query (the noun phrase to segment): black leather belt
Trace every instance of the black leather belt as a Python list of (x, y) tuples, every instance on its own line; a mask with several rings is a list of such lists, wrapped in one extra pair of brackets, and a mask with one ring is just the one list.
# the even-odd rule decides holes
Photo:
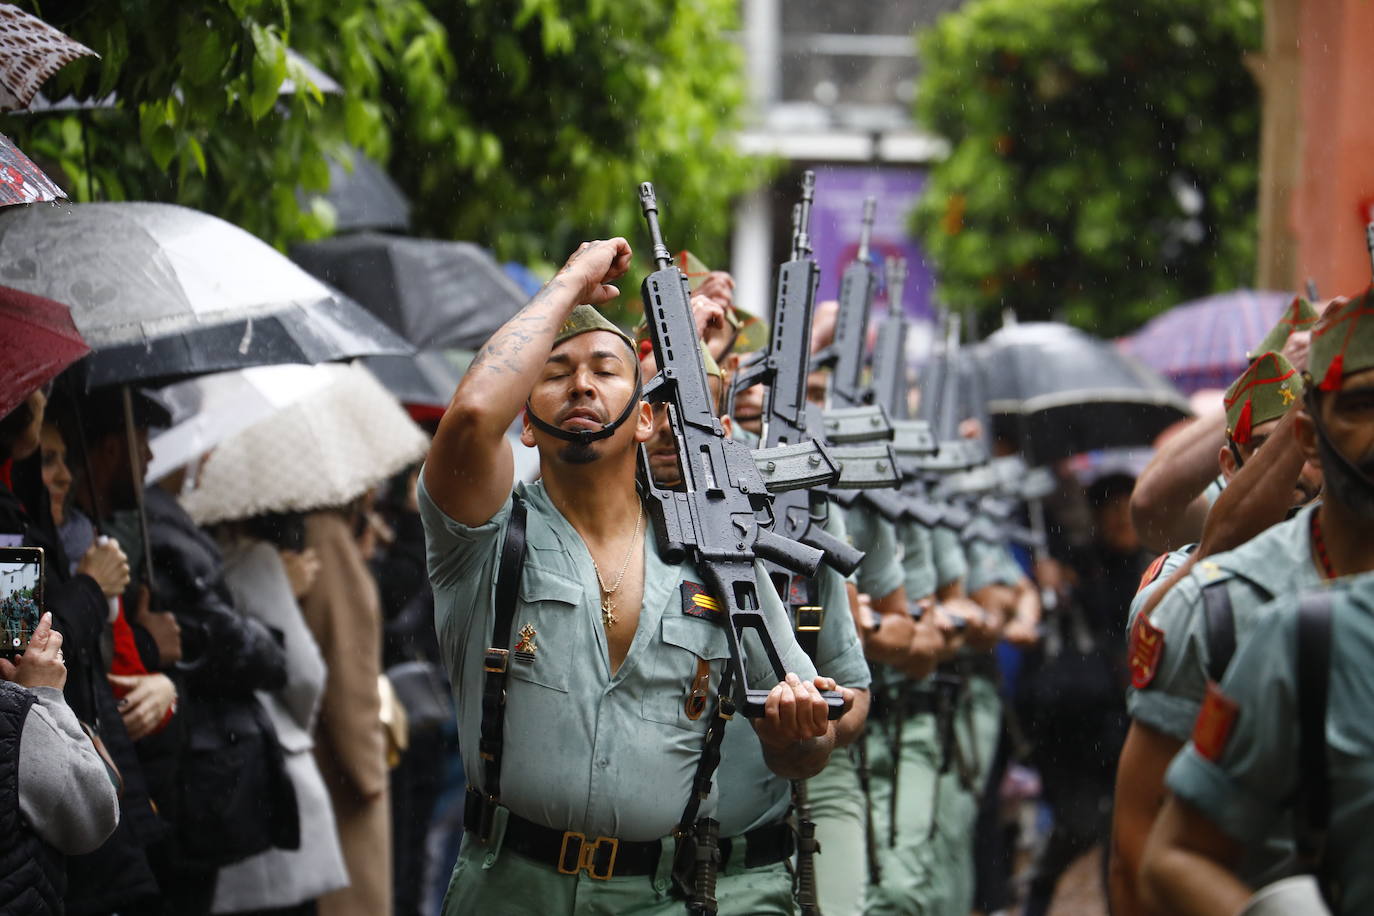
[(868, 719), (874, 722), (884, 722), (894, 715), (904, 719), (917, 715), (934, 713), (937, 708), (937, 698), (935, 692), (927, 687), (907, 687), (904, 692), (890, 686), (880, 692), (875, 691)]
[[(555, 867), (559, 873), (571, 875), (584, 871), (593, 879), (607, 880), (614, 876), (647, 876), (656, 872), (663, 848), (662, 841), (627, 842), (613, 837), (589, 837), (577, 831), (561, 831), (540, 825), (509, 812), (501, 846), (540, 864)], [(466, 793), (464, 822), (466, 830), (476, 830), (480, 817), (481, 793), (469, 788)]]
[[(748, 832), (743, 836), (744, 858), (744, 868), (750, 868), (771, 865), (789, 859), (795, 850), (795, 838), (791, 826), (784, 821), (760, 827)], [(720, 866), (723, 870), (729, 863), (736, 843), (741, 837), (719, 839)]]
[(998, 675), (998, 666), (996, 657), (989, 653), (981, 652), (976, 654), (959, 656), (939, 666), (940, 672), (953, 675), (966, 677), (971, 676), (979, 676), (989, 679), (996, 679)]

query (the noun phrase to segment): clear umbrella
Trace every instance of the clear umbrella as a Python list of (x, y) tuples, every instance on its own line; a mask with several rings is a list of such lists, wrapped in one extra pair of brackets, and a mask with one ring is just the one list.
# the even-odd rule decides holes
[(290, 362), (312, 363), (369, 354), (410, 352), (412, 348), (364, 310), (307, 273), (254, 236), (222, 220), (188, 208), (156, 203), (102, 203), (59, 206), (38, 205), (0, 210), (0, 276), (8, 285), (69, 304), (76, 324), (93, 350), (87, 379), (90, 387), (129, 381), (159, 382), (233, 368)]

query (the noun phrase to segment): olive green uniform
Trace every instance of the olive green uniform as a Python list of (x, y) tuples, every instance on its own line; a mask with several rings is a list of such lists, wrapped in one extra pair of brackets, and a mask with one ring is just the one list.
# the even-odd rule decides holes
[[(1189, 738), (1206, 694), (1212, 655), (1202, 589), (1219, 582), (1229, 594), (1237, 646), (1245, 642), (1257, 622), (1259, 607), (1276, 596), (1319, 585), (1322, 579), (1313, 559), (1310, 535), (1310, 514), (1316, 507), (1308, 507), (1292, 519), (1270, 528), (1237, 549), (1202, 560), (1166, 594), (1148, 617), (1148, 624), (1162, 634), (1163, 648), (1148, 679), (1134, 660), (1141, 655), (1140, 632), (1145, 626), (1136, 615), (1131, 627), (1132, 686), (1128, 688), (1127, 709), (1133, 719), (1181, 742)], [(1257, 883), (1267, 883), (1283, 875), (1293, 848), (1285, 830), (1270, 835), (1266, 843), (1256, 846), (1241, 867), (1241, 875)]]
[[(748, 916), (794, 913), (792, 878), (786, 861), (746, 868), (747, 833), (784, 821), (791, 804), (791, 784), (768, 769), (753, 729), (734, 727), (726, 730), (716, 781), (719, 793), (718, 818), (721, 836), (729, 839), (729, 854), (723, 863), (717, 885), (720, 915)], [(871, 679), (849, 608), (844, 576), (824, 565), (817, 578), (817, 601), (826, 610), (817, 641), (816, 671), (847, 687), (866, 689)], [(862, 824), (860, 820), (857, 847), (842, 838), (828, 845), (822, 836), (822, 849), (829, 845), (832, 854), (816, 856), (819, 889), (833, 883), (851, 884), (850, 872), (864, 873)], [(853, 809), (859, 790), (853, 769), (841, 767), (833, 780), (823, 781), (822, 806)], [(849, 758), (843, 750), (835, 751), (826, 770)], [(814, 816), (817, 777), (807, 782)], [(842, 535), (838, 520), (826, 525), (828, 533)], [(852, 784), (847, 792), (843, 783), (846, 773)], [(839, 520), (841, 512), (831, 511), (830, 519)], [(829, 910), (843, 912), (838, 906)]]
[[(611, 672), (593, 564), (580, 536), (551, 502), (541, 483), (517, 488), (528, 504), (527, 548), (514, 618), (510, 670), (507, 678), (501, 808), (488, 845), (467, 834), (445, 903), (445, 913), (639, 914), (680, 913), (683, 904), (669, 896), (671, 842), (666, 843), (655, 874), (594, 879), (588, 874), (561, 875), (552, 863), (537, 862), (502, 846), (505, 811), (544, 827), (631, 842), (660, 841), (672, 831), (687, 800), (710, 715), (689, 719), (687, 702), (700, 659), (708, 661), (716, 685), (730, 653), (721, 622), (704, 617), (690, 597), (703, 578), (689, 561), (672, 566), (659, 555), (651, 521), (645, 536), (642, 607), (634, 639), (619, 670)], [(492, 642), (496, 566), (512, 500), (483, 525), (465, 526), (446, 516), (431, 500), (420, 477), (418, 499), (427, 537), (428, 570), (435, 597), (436, 630), (453, 686), (464, 766), (474, 782), (484, 769), (478, 752), (484, 651)], [(785, 667), (804, 679), (815, 676), (814, 667), (796, 643), (782, 607), (759, 566), (759, 597)], [(777, 680), (751, 631), (744, 636), (750, 686), (769, 689)], [(716, 813), (714, 797), (703, 803), (702, 814)]]
[[(1236, 709), (1229, 728), (1204, 756), (1197, 743), (1191, 743), (1173, 760), (1166, 777), (1170, 789), (1242, 844), (1291, 830), (1291, 806), (1305, 775), (1299, 768), (1300, 728), (1298, 712), (1297, 627), (1298, 595), (1289, 594), (1250, 614), (1249, 630), (1219, 688)], [(1374, 913), (1374, 834), (1368, 827), (1374, 819), (1374, 720), (1369, 713), (1374, 703), (1374, 577), (1368, 574), (1337, 581), (1331, 588), (1331, 633), (1325, 733), (1330, 793), (1327, 864), (1343, 895), (1337, 916)], [(1264, 880), (1249, 881), (1257, 888)]]
[[(886, 710), (881, 722), (872, 722), (867, 740), (871, 781), (873, 827), (879, 854), (881, 885), (868, 888), (867, 913), (935, 913), (935, 903), (949, 896), (943, 871), (934, 867), (931, 838), (935, 802), (935, 788), (941, 757), (935, 719), (929, 708), (934, 688), (930, 680), (914, 683), (895, 670), (883, 668), (876, 673)], [(933, 595), (937, 586), (934, 533), (914, 521), (904, 521), (896, 527), (902, 547), (902, 566), (907, 597), (913, 601)], [(897, 792), (895, 844), (890, 844), (894, 778)]]

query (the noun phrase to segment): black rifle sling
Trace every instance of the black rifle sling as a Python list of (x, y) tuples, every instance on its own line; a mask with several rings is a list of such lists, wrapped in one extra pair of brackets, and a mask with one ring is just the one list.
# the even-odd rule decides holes
[(1209, 659), (1208, 676), (1213, 682), (1220, 683), (1236, 649), (1234, 614), (1227, 583), (1223, 581), (1206, 585), (1201, 591), (1204, 608)]
[(720, 859), (716, 821), (711, 818), (698, 818), (699, 806), (710, 794), (714, 774), (720, 762), (720, 750), (726, 725), (736, 712), (730, 686), (731, 676), (727, 666), (719, 687), (715, 711), (704, 738), (702, 753), (694, 776), (692, 789), (682, 815), (673, 833), (676, 843), (672, 873), (674, 888), (685, 900), (688, 914), (716, 914), (715, 881)]
[(1296, 806), (1296, 841), (1300, 863), (1314, 875), (1332, 912), (1339, 912), (1338, 890), (1333, 884), (1326, 859), (1326, 845), (1330, 812), (1330, 778), (1326, 734), (1332, 630), (1332, 601), (1329, 591), (1307, 593), (1300, 599), (1297, 622), (1297, 709), (1299, 729), (1299, 787)]
[(489, 840), (495, 811), (500, 802), (500, 782), (502, 762), (507, 675), (509, 668), (509, 649), (526, 549), (526, 504), (520, 496), (513, 494), (511, 511), (501, 550), (495, 590), (495, 613), (491, 646), (484, 654), (484, 673), (479, 749), (483, 765), (483, 794), (478, 838), (484, 843)]

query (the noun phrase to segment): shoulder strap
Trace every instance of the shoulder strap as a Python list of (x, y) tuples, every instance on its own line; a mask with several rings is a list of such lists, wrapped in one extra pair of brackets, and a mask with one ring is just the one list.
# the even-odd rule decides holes
[(1219, 684), (1234, 654), (1236, 646), (1233, 608), (1226, 581), (1220, 581), (1204, 586), (1201, 591), (1206, 621), (1206, 634), (1209, 654), (1208, 677)]
[(1297, 621), (1297, 709), (1299, 728), (1299, 765), (1300, 781), (1296, 809), (1296, 826), (1297, 849), (1300, 862), (1315, 875), (1328, 903), (1334, 904), (1335, 889), (1331, 883), (1325, 861), (1326, 843), (1330, 811), (1330, 788), (1326, 732), (1332, 628), (1332, 597), (1329, 591), (1317, 591), (1304, 594), (1300, 600)]
[(495, 612), (491, 647), (484, 654), (484, 677), (481, 713), (479, 749), (483, 765), (482, 805), (478, 832), (483, 843), (489, 839), (495, 811), (500, 802), (500, 789), (504, 728), (504, 713), (511, 633), (526, 549), (526, 504), (518, 494), (513, 494), (511, 511), (501, 551), (495, 590)]

